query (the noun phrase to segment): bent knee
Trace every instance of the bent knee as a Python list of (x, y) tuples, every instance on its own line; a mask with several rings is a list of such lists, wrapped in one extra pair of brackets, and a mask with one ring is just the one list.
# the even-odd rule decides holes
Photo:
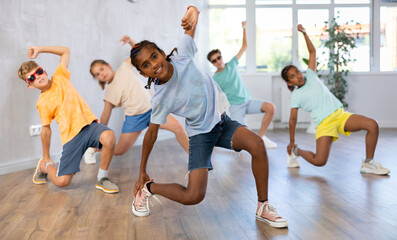
[(199, 203), (204, 199), (206, 194), (204, 193), (206, 192), (198, 192), (200, 193), (189, 194), (189, 197), (188, 195), (183, 203), (185, 205), (195, 205)]
[(327, 162), (328, 159), (326, 158), (317, 158), (317, 157), (313, 160), (315, 160), (313, 163), (313, 165), (320, 167), (325, 166)]
[(106, 130), (101, 134), (100, 139), (101, 144), (105, 147), (111, 147), (115, 146), (116, 141), (116, 137), (113, 131), (109, 130)]
[(274, 114), (276, 110), (276, 106), (272, 103), (268, 102), (266, 103), (265, 104), (265, 105), (261, 110), (267, 114), (270, 115), (274, 115)]
[(246, 150), (253, 156), (255, 155), (262, 154), (265, 152), (266, 152), (266, 150), (264, 142), (262, 138), (256, 135), (255, 138), (248, 142), (248, 145)]
[(378, 131), (379, 129), (379, 125), (377, 121), (373, 119), (371, 119), (371, 121), (369, 123), (369, 129), (373, 131)]
[(61, 176), (62, 177), (58, 177), (54, 183), (57, 187), (65, 187), (69, 185), (71, 181), (72, 180), (65, 177)]

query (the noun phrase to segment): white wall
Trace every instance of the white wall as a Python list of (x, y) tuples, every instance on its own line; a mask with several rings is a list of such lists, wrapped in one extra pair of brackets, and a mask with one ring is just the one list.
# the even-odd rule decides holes
[[(203, 7), (206, 1), (162, 0), (142, 0), (134, 4), (124, 0), (71, 0), (67, 1), (53, 0), (1, 0), (0, 5), (0, 69), (3, 77), (0, 92), (0, 174), (33, 167), (42, 154), (41, 137), (29, 137), (29, 125), (41, 124), (35, 105), (39, 94), (38, 90), (29, 90), (24, 82), (17, 77), (17, 70), (22, 62), (27, 61), (26, 50), (29, 45), (65, 45), (71, 48), (70, 69), (72, 73), (71, 81), (90, 106), (96, 116), (100, 116), (103, 106), (103, 92), (89, 74), (89, 66), (92, 60), (102, 58), (108, 61), (113, 67), (117, 67), (120, 62), (128, 57), (129, 50), (127, 46), (122, 47), (119, 40), (122, 35), (128, 34), (137, 40), (147, 39), (156, 42), (167, 54), (174, 47), (183, 33), (179, 22), (189, 4), (198, 5), (201, 11), (196, 40), (199, 49), (198, 58), (204, 68), (208, 67), (206, 55), (209, 50), (208, 39), (208, 11)], [(349, 77), (350, 90), (347, 98), (352, 112), (369, 116), (378, 120), (381, 127), (397, 127), (397, 111), (393, 105), (396, 101), (395, 89), (397, 89), (397, 74), (354, 73)], [(289, 114), (289, 109), (282, 108), (280, 91), (286, 86), (278, 74), (251, 74), (243, 76), (253, 97), (269, 100), (276, 104), (277, 109), (273, 126), (278, 127), (286, 127), (286, 123), (281, 123), (281, 113)], [(36, 61), (52, 75), (60, 59), (50, 54), (41, 54)], [(51, 125), (53, 131), (51, 150), (54, 159), (58, 158), (62, 148), (57, 123)], [(119, 135), (122, 124), (122, 109), (116, 109), (112, 114), (109, 125)], [(261, 115), (247, 117), (247, 125), (252, 128), (259, 128)], [(173, 135), (162, 131), (159, 138), (166, 138)]]
[[(129, 46), (122, 47), (119, 41), (122, 35), (128, 34), (138, 41), (146, 39), (156, 42), (167, 54), (173, 49), (183, 34), (183, 30), (180, 26), (180, 21), (184, 14), (188, 5), (193, 4), (202, 8), (202, 1), (168, 0), (142, 0), (137, 3), (132, 3), (126, 0), (71, 0), (67, 1), (55, 0), (1, 0), (0, 5), (0, 68), (2, 75), (2, 88), (0, 88), (0, 155), (0, 174), (33, 167), (42, 154), (42, 149), (40, 137), (29, 137), (29, 125), (40, 124), (40, 120), (35, 105), (39, 94), (39, 90), (30, 90), (22, 80), (18, 79), (17, 71), (21, 63), (28, 60), (26, 52), (29, 45), (65, 45), (71, 49), (71, 56), (70, 61), (71, 81), (90, 106), (97, 117), (101, 114), (103, 106), (103, 92), (89, 74), (89, 65), (94, 59), (101, 58), (106, 59), (115, 69), (129, 54)], [(48, 54), (41, 54), (36, 60), (51, 76), (59, 62), (59, 57)], [(51, 153), (56, 161), (62, 149), (57, 123), (53, 123), (51, 127), (53, 131), (51, 146)], [(112, 115), (109, 125), (119, 135), (121, 127), (123, 114), (121, 110), (115, 110)], [(201, 38), (198, 30), (196, 40), (198, 46)], [(167, 133), (162, 134), (167, 137)]]

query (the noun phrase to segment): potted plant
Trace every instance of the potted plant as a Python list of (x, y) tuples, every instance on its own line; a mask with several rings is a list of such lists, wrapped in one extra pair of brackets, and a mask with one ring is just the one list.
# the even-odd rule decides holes
[[(327, 79), (327, 84), (330, 90), (343, 104), (344, 108), (349, 107), (345, 100), (345, 95), (348, 90), (348, 85), (345, 77), (350, 73), (349, 67), (349, 63), (357, 60), (352, 58), (350, 54), (351, 50), (357, 47), (356, 41), (359, 37), (359, 30), (361, 30), (361, 25), (358, 23), (354, 23), (355, 27), (353, 30), (351, 26), (354, 21), (346, 22), (346, 25), (339, 25), (337, 21), (339, 17), (334, 18), (329, 22), (325, 21), (324, 33), (321, 35), (328, 35), (328, 38), (321, 44), (325, 47), (329, 49), (328, 73), (326, 77)], [(326, 52), (322, 53), (326, 55)]]

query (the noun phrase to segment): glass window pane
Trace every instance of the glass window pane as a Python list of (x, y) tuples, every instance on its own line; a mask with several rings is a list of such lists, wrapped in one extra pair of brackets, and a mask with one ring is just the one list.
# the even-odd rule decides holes
[(291, 64), (292, 60), (291, 48), (292, 46), (292, 8), (273, 8), (269, 9), (261, 8), (256, 10), (256, 55), (257, 71), (278, 72), (286, 65)]
[[(359, 39), (356, 40), (356, 48), (351, 51), (351, 57), (357, 60), (349, 64), (353, 71), (370, 71), (370, 18), (370, 14), (369, 7), (362, 7), (360, 8), (335, 8), (335, 16), (340, 16), (337, 19), (338, 24), (343, 25), (344, 27), (352, 29), (353, 32), (359, 34)], [(361, 29), (356, 26), (356, 22), (361, 24)]]
[[(209, 42), (210, 49), (219, 49), (222, 53), (223, 58), (226, 64), (229, 60), (237, 54), (240, 49), (242, 45), (242, 39), (243, 35), (242, 26), (241, 22), (246, 20), (246, 13), (245, 8), (228, 8), (224, 9), (209, 9), (209, 22), (217, 24), (209, 24), (209, 28), (210, 44)], [(246, 68), (246, 54), (243, 54), (239, 61), (239, 68), (244, 72)], [(216, 71), (216, 69), (209, 61), (208, 63), (211, 67), (211, 71)]]
[(255, 0), (255, 3), (259, 5), (270, 4), (292, 4), (292, 0)]
[(397, 71), (397, 11), (397, 7), (381, 7), (380, 32), (380, 71)]
[(370, 0), (335, 0), (335, 3), (338, 4), (361, 4), (370, 3)]
[(329, 4), (330, 2), (330, 0), (297, 0), (297, 4)]
[(231, 0), (233, 1), (227, 0), (209, 0), (209, 4), (212, 5), (239, 5), (244, 4), (247, 2), (244, 0)]
[[(308, 10), (298, 10), (298, 23), (302, 24), (316, 49), (318, 66), (318, 70), (322, 69), (325, 70), (327, 65), (328, 57), (329, 53), (328, 48), (322, 48), (321, 46), (322, 42), (320, 41), (326, 37), (321, 35), (324, 31), (325, 21), (329, 21), (328, 20), (329, 11), (325, 9), (312, 9)], [(303, 69), (307, 69), (307, 64), (303, 63), (303, 58), (309, 59), (309, 54), (305, 40), (303, 35), (299, 31), (298, 44), (298, 62), (299, 68)]]

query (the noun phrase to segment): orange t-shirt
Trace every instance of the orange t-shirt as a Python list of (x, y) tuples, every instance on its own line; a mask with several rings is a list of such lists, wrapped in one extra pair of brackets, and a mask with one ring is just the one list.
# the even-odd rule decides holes
[(60, 63), (51, 79), (52, 83), (51, 87), (46, 91), (41, 93), (36, 104), (40, 117), (42, 125), (49, 125), (53, 119), (58, 123), (61, 134), (60, 137), (63, 145), (73, 139), (81, 130), (84, 126), (88, 125), (97, 120), (88, 105), (73, 86), (70, 80), (70, 71), (63, 65)]

